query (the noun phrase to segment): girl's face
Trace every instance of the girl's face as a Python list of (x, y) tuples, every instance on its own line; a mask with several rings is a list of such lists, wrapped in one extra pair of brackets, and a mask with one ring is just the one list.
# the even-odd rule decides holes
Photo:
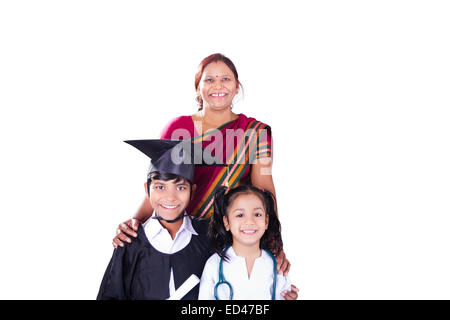
[(269, 218), (265, 211), (263, 203), (259, 197), (252, 193), (246, 194), (238, 195), (229, 206), (227, 212), (227, 216), (222, 218), (226, 229), (226, 230), (231, 232), (233, 237), (233, 247), (235, 244), (249, 246), (259, 245), (260, 240), (268, 227)]
[(222, 61), (216, 61), (218, 62), (213, 62), (207, 65), (203, 71), (202, 77), (201, 79), (196, 93), (202, 97), (204, 107), (209, 107), (215, 110), (223, 110), (230, 107), (233, 99), (238, 91), (238, 83), (231, 69)]

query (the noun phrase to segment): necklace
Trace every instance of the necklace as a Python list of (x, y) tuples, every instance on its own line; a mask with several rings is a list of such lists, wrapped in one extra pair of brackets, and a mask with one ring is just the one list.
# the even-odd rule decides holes
[(226, 123), (236, 120), (239, 117), (231, 112), (231, 120), (227, 121), (224, 122), (219, 125), (213, 124), (215, 125), (210, 126), (210, 128), (206, 128), (208, 127), (208, 123), (205, 119), (205, 111), (204, 108), (201, 112), (201, 119), (202, 123), (201, 133), (203, 134), (209, 130), (216, 129)]

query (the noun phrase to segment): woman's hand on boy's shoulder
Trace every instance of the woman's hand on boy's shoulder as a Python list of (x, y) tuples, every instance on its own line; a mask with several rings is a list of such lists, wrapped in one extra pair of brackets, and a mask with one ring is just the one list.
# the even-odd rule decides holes
[(119, 247), (117, 246), (123, 247), (125, 242), (131, 243), (132, 239), (127, 236), (137, 237), (137, 232), (139, 224), (139, 221), (136, 219), (130, 219), (120, 224), (119, 225), (116, 231), (116, 235), (113, 239), (112, 243), (115, 248)]

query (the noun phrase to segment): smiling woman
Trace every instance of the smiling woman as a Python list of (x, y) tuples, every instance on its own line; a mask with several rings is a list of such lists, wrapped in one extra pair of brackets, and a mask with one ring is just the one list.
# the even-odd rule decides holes
[[(207, 166), (195, 168), (193, 183), (196, 187), (186, 211), (189, 215), (206, 218), (211, 217), (213, 209), (213, 197), (216, 190), (222, 186), (235, 187), (241, 185), (250, 184), (269, 191), (275, 195), (275, 189), (271, 174), (272, 162), (272, 149), (271, 130), (269, 126), (253, 118), (232, 112), (232, 104), (235, 97), (242, 88), (237, 69), (231, 60), (222, 54), (218, 53), (209, 56), (202, 60), (198, 67), (194, 83), (197, 96), (198, 112), (194, 114), (177, 117), (167, 124), (161, 135), (161, 139), (184, 140), (189, 139), (197, 146), (203, 150), (208, 150), (226, 166)], [(138, 223), (146, 221), (153, 214), (154, 206), (146, 198), (135, 217), (119, 225), (118, 232), (113, 241), (114, 246), (123, 246), (123, 241), (132, 242), (126, 234), (135, 236)], [(282, 269), (288, 269), (289, 264), (286, 260)], [(279, 257), (284, 260), (283, 252)]]
[[(113, 241), (113, 246), (124, 246), (123, 241), (131, 243), (131, 239), (125, 235), (138, 236), (139, 222), (143, 223), (151, 217), (156, 218), (170, 231), (174, 221), (185, 215), (177, 209), (187, 204), (185, 212), (189, 215), (197, 217), (210, 218), (214, 210), (214, 194), (223, 186), (231, 188), (247, 185), (252, 185), (258, 189), (264, 189), (274, 196), (275, 190), (271, 174), (272, 160), (272, 147), (270, 127), (256, 119), (232, 112), (232, 103), (241, 86), (236, 69), (231, 60), (221, 54), (212, 54), (200, 63), (195, 79), (195, 86), (199, 108), (197, 113), (175, 118), (166, 126), (161, 135), (161, 139), (180, 140), (189, 140), (193, 147), (202, 151), (202, 157), (206, 154), (211, 154), (221, 165), (209, 165), (195, 166), (193, 173), (193, 186), (190, 193), (186, 191), (183, 181), (160, 182), (158, 177), (152, 177), (152, 184), (146, 182), (151, 201), (146, 198), (135, 217), (119, 225), (118, 232)], [(285, 275), (289, 272), (290, 265), (282, 249), (282, 242), (270, 237), (269, 248), (277, 258), (276, 265), (277, 270)], [(255, 237), (265, 234), (262, 226), (258, 231), (247, 229), (242, 232), (242, 238), (246, 241), (253, 241)], [(282, 296), (287, 299), (297, 299), (296, 287)], [(273, 214), (277, 215), (275, 198), (272, 199)], [(155, 217), (155, 211), (164, 213), (165, 217)], [(170, 233), (175, 240), (178, 235)], [(257, 213), (259, 220), (264, 215)], [(272, 223), (278, 219), (272, 219)]]
[(206, 99), (210, 107), (214, 106), (216, 110), (225, 109), (231, 106), (234, 97), (238, 92), (240, 86), (242, 90), (242, 86), (238, 79), (238, 73), (235, 66), (230, 59), (220, 54), (214, 54), (204, 59), (200, 64), (197, 74), (195, 76), (195, 87), (197, 94), (197, 101), (199, 104), (199, 111), (203, 109), (204, 99)]

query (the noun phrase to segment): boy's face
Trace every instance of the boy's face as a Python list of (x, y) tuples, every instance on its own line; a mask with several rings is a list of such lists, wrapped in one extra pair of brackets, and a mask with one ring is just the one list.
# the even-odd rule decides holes
[(158, 215), (165, 219), (170, 220), (177, 218), (185, 209), (189, 203), (190, 199), (190, 184), (186, 181), (173, 182), (176, 180), (165, 181), (161, 180), (152, 180), (150, 187), (150, 193), (149, 197), (151, 205)]

